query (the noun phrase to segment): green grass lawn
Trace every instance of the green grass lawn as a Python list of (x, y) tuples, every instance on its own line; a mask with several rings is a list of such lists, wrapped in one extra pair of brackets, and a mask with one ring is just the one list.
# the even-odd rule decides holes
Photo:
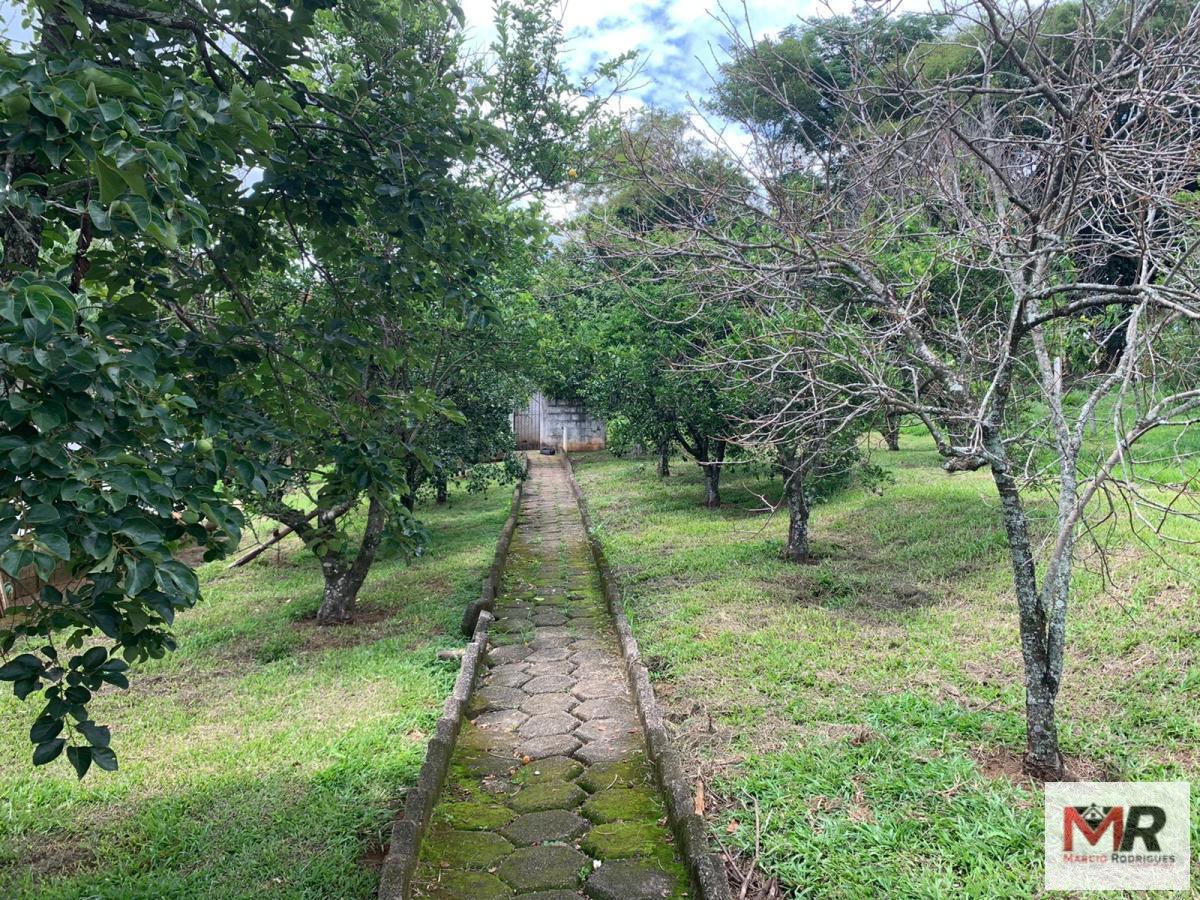
[(103, 693), (93, 707), (96, 721), (111, 724), (121, 769), (115, 774), (94, 770), (80, 784), (64, 759), (43, 769), (31, 770), (26, 731), (39, 707), (0, 697), (0, 897), (129, 898), (373, 897), (377, 883), (380, 846), (404, 791), (416, 778), (428, 736), (456, 674), (456, 663), (436, 660), (437, 649), (462, 643), (456, 628), (464, 605), (477, 595), (510, 504), (510, 489), (495, 486), (485, 495), (452, 494), (451, 506), (418, 510), (432, 535), (427, 554), (414, 561), (385, 556), (377, 562), (361, 594), (357, 625), (319, 630), (311, 620), (320, 599), (321, 580), (316, 561), (293, 540), (239, 571), (219, 561), (201, 568), (204, 601), (176, 620), (179, 651), (131, 673), (131, 690)]
[[(767, 515), (760, 495), (778, 496), (780, 484), (728, 467), (722, 511), (705, 511), (697, 466), (677, 460), (669, 480), (657, 479), (651, 462), (580, 454), (577, 471), (604, 546), (623, 583), (629, 614), (680, 747), (717, 800), (710, 809), (713, 834), (747, 861), (754, 855), (757, 817), (763, 876), (776, 876), (788, 895), (823, 897), (1029, 897), (1041, 893), (1042, 805), (1040, 790), (1019, 773), (1024, 740), (1021, 664), (1006, 545), (988, 473), (945, 475), (927, 437), (905, 434), (902, 452), (873, 455), (896, 479), (878, 495), (852, 487), (816, 508), (812, 521), (817, 564), (797, 567), (780, 561), (787, 514)], [(1073, 772), (1091, 780), (1198, 778), (1200, 772), (1200, 614), (1195, 594), (1200, 562), (1193, 548), (1161, 548), (1166, 561), (1116, 534), (1111, 585), (1084, 551), (1070, 610), (1068, 657), (1060, 705), (1061, 740)], [(1200, 846), (1200, 806), (1193, 797), (1193, 847)]]

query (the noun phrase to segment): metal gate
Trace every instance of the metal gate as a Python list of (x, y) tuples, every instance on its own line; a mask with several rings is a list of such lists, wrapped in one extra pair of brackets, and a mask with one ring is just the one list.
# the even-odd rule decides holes
[(535, 393), (524, 408), (516, 411), (513, 415), (513, 431), (518, 449), (541, 449), (541, 433), (543, 406), (543, 396), (539, 393)]

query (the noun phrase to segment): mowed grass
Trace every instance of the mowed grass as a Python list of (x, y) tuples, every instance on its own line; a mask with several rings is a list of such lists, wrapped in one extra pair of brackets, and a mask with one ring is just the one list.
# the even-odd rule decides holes
[(320, 629), (311, 622), (322, 593), (317, 561), (292, 539), (245, 568), (229, 571), (223, 561), (202, 567), (203, 602), (176, 620), (179, 651), (131, 673), (131, 690), (105, 692), (94, 706), (96, 721), (111, 724), (121, 767), (115, 774), (93, 769), (81, 784), (64, 760), (32, 771), (26, 732), (38, 708), (4, 695), (0, 705), (0, 891), (0, 896), (50, 898), (362, 898), (375, 896), (381, 843), (386, 840), (394, 810), (419, 770), (428, 736), (456, 674), (456, 663), (437, 660), (436, 650), (462, 643), (456, 628), (464, 605), (477, 595), (511, 502), (508, 487), (494, 487), (484, 495), (452, 494), (450, 506), (418, 509), (432, 537), (425, 555), (413, 561), (387, 554), (377, 561), (360, 596), (358, 622), (346, 628)]
[[(787, 514), (766, 514), (762, 498), (779, 496), (779, 482), (728, 467), (720, 512), (704, 510), (697, 466), (679, 459), (669, 480), (657, 479), (651, 462), (597, 454), (577, 456), (576, 470), (603, 544), (624, 585), (627, 610), (684, 754), (717, 801), (709, 807), (713, 836), (748, 861), (758, 849), (760, 870), (778, 879), (788, 897), (1028, 897), (1042, 894), (1042, 800), (1040, 788), (1019, 773), (1024, 740), (1022, 671), (1007, 551), (992, 484), (987, 473), (946, 475), (927, 437), (905, 434), (900, 452), (872, 454), (895, 478), (879, 495), (852, 486), (816, 508), (812, 523), (817, 564), (797, 567), (780, 561)], [(1062, 745), (1075, 775), (1094, 780), (1195, 780), (1200, 774), (1200, 612), (1196, 601), (1200, 564), (1193, 547), (1159, 547), (1163, 560), (1118, 533), (1112, 535), (1112, 584), (1084, 551), (1070, 609), (1068, 656), (1059, 714)], [(1193, 798), (1193, 846), (1200, 846), (1200, 804)]]

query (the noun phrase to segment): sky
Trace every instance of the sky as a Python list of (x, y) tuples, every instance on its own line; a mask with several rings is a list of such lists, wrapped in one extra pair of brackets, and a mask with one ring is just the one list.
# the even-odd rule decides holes
[[(720, 55), (725, 29), (721, 21), (731, 14), (744, 24), (747, 19), (756, 35), (776, 33), (802, 16), (821, 13), (827, 0), (744, 0), (727, 0), (724, 14), (715, 0), (568, 0), (558, 5), (567, 40), (565, 58), (572, 72), (581, 76), (593, 70), (597, 64), (632, 49), (638, 53), (643, 74), (631, 85), (623, 103), (629, 107), (649, 104), (677, 111), (689, 107), (689, 97), (699, 97), (707, 91), (715, 54)], [(460, 0), (467, 18), (470, 40), (484, 46), (492, 39), (492, 0)], [(0, 33), (12, 41), (29, 41), (29, 32), (21, 27), (22, 12), (9, 0), (0, 0)], [(850, 0), (831, 0), (839, 12), (848, 7)]]
[[(774, 34), (803, 17), (848, 11), (853, 0), (560, 0), (558, 7), (566, 39), (564, 61), (573, 75), (583, 79), (599, 64), (632, 49), (638, 55), (639, 73), (616, 102), (622, 111), (649, 106), (691, 114), (695, 127), (715, 142), (740, 156), (749, 138), (737, 128), (716, 123), (696, 111), (695, 103), (709, 92), (716, 63), (722, 59), (730, 17), (745, 34), (747, 28), (756, 38)], [(483, 49), (495, 35), (492, 21), (494, 0), (459, 0), (466, 16), (468, 41)], [(21, 27), (22, 13), (11, 0), (0, 0), (0, 34), (17, 43), (29, 41), (29, 31)], [(561, 218), (570, 211), (560, 197), (545, 197), (553, 218)], [(923, 0), (890, 0), (890, 4), (911, 5)]]
[[(631, 84), (625, 102), (634, 106), (645, 104), (676, 111), (689, 107), (689, 98), (698, 98), (708, 91), (715, 60), (721, 59), (729, 15), (733, 15), (744, 29), (747, 18), (756, 36), (777, 33), (803, 16), (817, 14), (823, 7), (821, 0), (744, 0), (729, 0), (723, 9), (715, 0), (570, 0), (560, 5), (563, 26), (566, 35), (565, 60), (574, 74), (581, 76), (591, 72), (600, 63), (632, 49), (637, 52), (642, 68), (640, 77)], [(467, 0), (462, 3), (473, 38), (484, 45), (490, 39), (492, 0)]]

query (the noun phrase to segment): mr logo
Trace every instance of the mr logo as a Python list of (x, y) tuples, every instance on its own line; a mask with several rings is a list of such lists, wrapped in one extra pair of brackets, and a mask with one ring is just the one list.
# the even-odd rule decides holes
[(1071, 853), (1074, 849), (1074, 840), (1076, 831), (1092, 846), (1096, 846), (1107, 831), (1111, 831), (1112, 851), (1117, 852), (1129, 852), (1137, 849), (1137, 841), (1142, 841), (1142, 849), (1148, 852), (1160, 852), (1159, 834), (1167, 823), (1167, 813), (1162, 807), (1149, 805), (1130, 805), (1127, 810), (1121, 806), (1101, 807), (1093, 803), (1088, 806), (1066, 806), (1063, 810), (1063, 851)]
[(1044, 838), (1046, 890), (1092, 891), (1097, 890), (1188, 890), (1190, 886), (1190, 785), (1185, 782), (1050, 782), (1045, 784)]

